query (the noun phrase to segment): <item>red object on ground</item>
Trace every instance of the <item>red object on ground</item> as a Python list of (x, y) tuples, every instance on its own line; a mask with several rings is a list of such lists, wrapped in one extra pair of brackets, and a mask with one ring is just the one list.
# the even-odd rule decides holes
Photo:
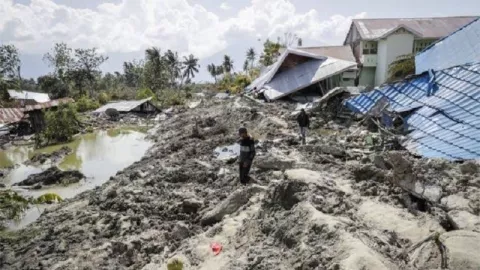
[(216, 243), (212, 243), (210, 246), (215, 256), (219, 254), (220, 253), (222, 249), (222, 245), (218, 243), (214, 242)]

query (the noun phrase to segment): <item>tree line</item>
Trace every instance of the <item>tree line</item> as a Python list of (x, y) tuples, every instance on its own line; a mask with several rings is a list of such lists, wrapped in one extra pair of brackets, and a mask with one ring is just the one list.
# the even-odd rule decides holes
[(162, 52), (160, 48), (154, 47), (146, 49), (144, 59), (127, 62), (123, 62), (123, 72), (101, 73), (100, 66), (108, 60), (108, 56), (102, 54), (95, 48), (82, 48), (72, 49), (65, 43), (57, 43), (51, 50), (43, 56), (43, 60), (52, 69), (51, 73), (41, 76), (36, 79), (22, 79), (21, 74), (21, 63), (18, 50), (14, 45), (0, 45), (0, 88), (4, 98), (8, 89), (36, 90), (49, 93), (52, 98), (73, 97), (80, 97), (87, 96), (91, 98), (97, 97), (100, 93), (107, 92), (112, 95), (133, 95), (140, 89), (147, 88), (154, 92), (166, 89), (175, 89), (190, 84), (192, 80), (199, 71), (199, 60), (192, 54), (181, 58), (178, 53), (171, 50)]

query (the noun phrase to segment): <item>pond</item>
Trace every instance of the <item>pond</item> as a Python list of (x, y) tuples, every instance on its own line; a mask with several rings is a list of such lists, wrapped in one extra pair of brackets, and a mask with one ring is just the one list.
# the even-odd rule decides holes
[[(100, 131), (93, 133), (77, 136), (72, 143), (58, 145), (36, 150), (31, 146), (13, 147), (7, 150), (0, 151), (0, 168), (15, 165), (14, 169), (12, 169), (0, 183), (4, 184), (8, 187), (25, 179), (30, 175), (41, 172), (47, 169), (51, 165), (39, 166), (29, 166), (22, 164), (37, 153), (50, 153), (58, 150), (65, 146), (67, 146), (73, 150), (71, 154), (67, 155), (58, 165), (59, 168), (65, 170), (78, 170), (86, 176), (86, 179), (76, 184), (65, 186), (55, 186), (39, 190), (29, 190), (13, 187), (12, 188), (24, 195), (36, 197), (46, 193), (56, 193), (64, 199), (71, 198), (84, 191), (89, 190), (106, 182), (109, 178), (133, 163), (141, 159), (153, 143), (145, 138), (147, 135), (144, 130), (118, 129), (114, 129), (106, 131)], [(25, 217), (14, 227), (22, 227), (38, 218), (43, 207), (39, 208), (35, 207), (26, 212)]]

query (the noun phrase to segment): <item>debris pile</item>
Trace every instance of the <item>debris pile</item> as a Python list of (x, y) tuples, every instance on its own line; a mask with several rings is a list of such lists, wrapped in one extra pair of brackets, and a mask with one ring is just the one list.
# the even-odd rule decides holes
[[(144, 158), (122, 171), (99, 188), (86, 192), (47, 211), (22, 233), (23, 241), (8, 242), (0, 237), (0, 269), (170, 269), (180, 264), (185, 269), (441, 269), (478, 269), (480, 262), (476, 252), (480, 247), (479, 215), (480, 211), (480, 166), (475, 163), (458, 164), (445, 161), (414, 158), (405, 151), (379, 151), (371, 145), (377, 143), (372, 133), (359, 126), (346, 127), (323, 119), (311, 119), (319, 125), (310, 132), (306, 146), (300, 146), (295, 120), (290, 117), (291, 108), (280, 103), (263, 105), (240, 98), (204, 100), (192, 109), (179, 111), (160, 123), (155, 138), (156, 143)], [(246, 126), (257, 141), (257, 154), (251, 173), (254, 182), (244, 187), (239, 184), (237, 175), (238, 165), (218, 158), (214, 149), (235, 144), (238, 126)]]

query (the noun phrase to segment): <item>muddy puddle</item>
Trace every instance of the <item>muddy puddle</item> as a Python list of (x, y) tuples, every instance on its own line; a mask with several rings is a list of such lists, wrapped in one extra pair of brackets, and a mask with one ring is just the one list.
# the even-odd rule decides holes
[(214, 150), (214, 154), (217, 159), (222, 160), (226, 160), (234, 158), (239, 156), (240, 152), (240, 145), (238, 144), (234, 144), (232, 145), (222, 146), (218, 147)]
[[(7, 150), (0, 151), (0, 168), (15, 166), (0, 182), (24, 195), (36, 197), (46, 193), (56, 193), (64, 199), (71, 198), (84, 191), (89, 190), (106, 182), (110, 177), (115, 175), (119, 171), (127, 167), (133, 163), (141, 159), (153, 143), (146, 139), (147, 134), (146, 130), (120, 129), (114, 129), (106, 131), (100, 131), (93, 133), (77, 136), (73, 142), (67, 144), (57, 145), (41, 149), (34, 150), (32, 146), (13, 147)], [(34, 155), (38, 153), (51, 153), (60, 149), (65, 146), (74, 150), (58, 163), (58, 167), (63, 170), (80, 170), (87, 178), (79, 183), (67, 186), (55, 186), (39, 190), (29, 190), (16, 187), (12, 187), (12, 185), (26, 179), (29, 175), (41, 172), (49, 168), (51, 164), (35, 166), (28, 166), (23, 164)], [(39, 207), (34, 207), (26, 212), (24, 218), (15, 224), (12, 224), (11, 228), (21, 228), (37, 219), (44, 208), (44, 205)]]

